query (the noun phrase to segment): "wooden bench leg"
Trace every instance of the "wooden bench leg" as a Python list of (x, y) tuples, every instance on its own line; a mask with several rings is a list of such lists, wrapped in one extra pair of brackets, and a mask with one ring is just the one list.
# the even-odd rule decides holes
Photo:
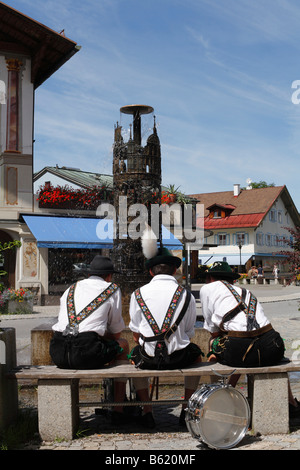
[(79, 399), (79, 379), (59, 379), (55, 380), (49, 379), (40, 379), (38, 382), (38, 413), (39, 431), (41, 439), (47, 441), (51, 441), (58, 438), (63, 439), (70, 440), (74, 437), (79, 425), (79, 409), (78, 405)]
[(259, 433), (263, 435), (274, 434), (285, 434), (289, 432), (288, 392), (288, 373), (275, 373), (273, 374), (254, 374), (248, 375), (248, 393), (250, 400), (250, 404), (252, 415), (252, 430), (255, 434)]

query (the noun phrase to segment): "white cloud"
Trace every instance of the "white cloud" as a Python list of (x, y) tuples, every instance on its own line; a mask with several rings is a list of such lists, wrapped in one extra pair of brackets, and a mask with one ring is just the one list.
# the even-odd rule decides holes
[[(114, 124), (121, 119), (119, 111), (121, 106), (134, 103), (148, 104), (154, 107), (162, 149), (163, 180), (165, 184), (175, 184), (188, 192), (227, 190), (236, 182), (244, 183), (249, 176), (254, 181), (262, 179), (286, 185), (300, 208), (300, 193), (298, 181), (300, 107), (291, 103), (291, 83), (300, 78), (298, 62), (300, 39), (300, 5), (298, 0), (156, 0), (150, 2), (114, 0), (49, 0), (41, 2), (30, 0), (6, 0), (15, 8), (57, 31), (64, 29), (67, 36), (82, 46), (81, 50), (37, 90), (35, 122), (35, 166), (41, 167), (46, 164), (56, 164), (80, 167), (94, 171), (111, 171), (111, 164)], [(151, 127), (152, 115), (145, 126)], [(126, 130), (127, 122), (123, 116), (122, 122)]]

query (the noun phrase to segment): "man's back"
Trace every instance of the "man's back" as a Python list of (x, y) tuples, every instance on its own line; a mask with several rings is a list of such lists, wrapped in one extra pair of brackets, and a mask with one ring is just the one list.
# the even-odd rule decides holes
[[(200, 297), (203, 317), (205, 318), (204, 328), (212, 333), (216, 332), (225, 314), (233, 309), (237, 306), (238, 302), (226, 285), (221, 281), (217, 281), (204, 285), (200, 290)], [(226, 330), (237, 331), (247, 331), (247, 319), (244, 312), (239, 312), (235, 317), (224, 325)], [(261, 304), (257, 301), (256, 316), (258, 324), (262, 327), (269, 323), (269, 322), (265, 315)], [(240, 297), (242, 294), (242, 288), (233, 284), (232, 286)], [(250, 291), (247, 290), (247, 294), (245, 300), (245, 302), (248, 306), (250, 297)]]
[[(164, 319), (172, 300), (173, 296), (178, 288), (178, 284), (174, 276), (164, 274), (160, 274), (153, 277), (151, 281), (140, 289), (141, 296), (156, 322), (159, 328), (162, 326)], [(190, 304), (182, 320), (179, 325), (178, 330), (169, 338), (168, 347), (168, 353), (170, 354), (176, 350), (184, 348), (190, 343), (190, 339), (194, 334), (194, 328), (196, 320), (196, 306), (194, 297), (191, 296)], [(137, 301), (134, 292), (131, 297), (130, 310), (131, 319), (129, 327), (133, 332), (140, 333), (146, 337), (153, 336), (153, 332), (146, 317), (143, 313)], [(186, 293), (184, 290), (177, 304), (172, 323), (176, 320), (182, 309), (186, 298)], [(145, 343), (145, 350), (149, 355), (154, 356), (155, 342)], [(143, 344), (141, 339), (140, 344)]]
[[(79, 324), (79, 332), (96, 331), (100, 336), (104, 336), (105, 332), (114, 333), (118, 333), (124, 329), (124, 322), (121, 313), (122, 311), (120, 290), (118, 289), (115, 293), (104, 302), (89, 316)], [(77, 282), (74, 293), (74, 300), (76, 313), (78, 314), (96, 298), (106, 290), (112, 284), (97, 276), (92, 276), (88, 278)], [(65, 291), (61, 298), (58, 322), (53, 326), (53, 330), (63, 332), (68, 323), (67, 302), (70, 288)]]

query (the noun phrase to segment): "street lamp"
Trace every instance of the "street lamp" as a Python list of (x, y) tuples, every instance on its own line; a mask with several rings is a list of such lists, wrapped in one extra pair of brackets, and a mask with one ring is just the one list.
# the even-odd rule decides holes
[(242, 263), (241, 252), (243, 244), (243, 240), (241, 236), (239, 234), (238, 236), (238, 246), (240, 253), (240, 261), (239, 272), (240, 274), (242, 270), (241, 269)]

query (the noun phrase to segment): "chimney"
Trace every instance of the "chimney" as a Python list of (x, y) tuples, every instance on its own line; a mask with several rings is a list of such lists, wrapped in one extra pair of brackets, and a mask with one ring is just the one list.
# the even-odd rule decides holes
[(234, 197), (238, 197), (240, 193), (240, 184), (234, 184)]

